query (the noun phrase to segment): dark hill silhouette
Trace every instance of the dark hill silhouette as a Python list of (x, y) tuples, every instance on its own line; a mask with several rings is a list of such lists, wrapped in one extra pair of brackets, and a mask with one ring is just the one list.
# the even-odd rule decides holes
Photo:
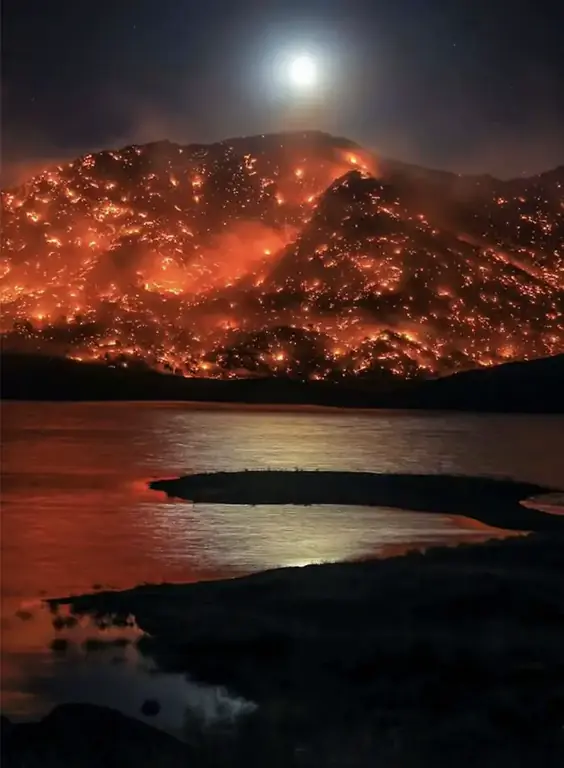
[[(339, 383), (282, 378), (237, 378), (229, 381), (205, 378), (189, 378), (163, 374), (141, 367), (136, 370), (34, 355), (4, 354), (1, 361), (1, 391), (3, 400), (49, 400), (64, 401), (115, 400), (171, 400), (199, 402), (327, 406), (349, 408), (391, 408), (501, 412), (564, 413), (564, 355), (520, 363), (511, 363), (477, 371), (464, 372), (431, 381), (417, 382), (398, 382), (383, 373), (377, 380), (346, 379)], [(296, 339), (296, 343), (304, 343), (303, 339)]]

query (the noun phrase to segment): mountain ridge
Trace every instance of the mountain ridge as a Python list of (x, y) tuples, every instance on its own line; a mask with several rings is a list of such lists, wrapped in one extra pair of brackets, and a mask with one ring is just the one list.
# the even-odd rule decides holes
[(364, 152), (379, 158), (386, 168), (402, 170), (415, 174), (419, 173), (433, 175), (447, 179), (465, 179), (473, 181), (489, 181), (501, 185), (537, 179), (554, 178), (561, 181), (564, 176), (564, 163), (540, 172), (503, 178), (487, 172), (477, 173), (466, 173), (426, 166), (389, 157), (380, 157), (376, 151), (365, 149), (361, 143), (343, 136), (336, 136), (328, 132), (314, 129), (274, 132), (229, 137), (218, 141), (208, 143), (197, 141), (185, 143), (164, 138), (138, 143), (127, 143), (116, 149), (103, 148), (95, 151), (84, 152), (71, 160), (54, 161), (47, 164), (36, 174), (32, 174), (26, 181), (8, 184), (3, 187), (3, 191), (8, 192), (24, 185), (36, 175), (40, 175), (80, 160), (93, 154), (100, 155), (111, 152), (119, 153), (139, 147), (146, 148), (172, 147), (176, 150), (192, 151), (205, 150), (211, 146), (225, 146), (235, 148), (249, 142), (274, 141), (282, 137), (304, 137), (314, 140), (322, 141), (345, 150)]
[(125, 365), (141, 359), (157, 369), (228, 378), (238, 375), (296, 375), (337, 380), (352, 375), (373, 376), (383, 369), (400, 378), (436, 376), (461, 369), (553, 354), (564, 349), (564, 167), (534, 177), (509, 181), (461, 176), (379, 159), (353, 142), (317, 131), (235, 138), (210, 145), (178, 145), (167, 141), (86, 155), (2, 194), (4, 252), (0, 287), (4, 308), (4, 344), (7, 349), (48, 350), (76, 358), (118, 361)]

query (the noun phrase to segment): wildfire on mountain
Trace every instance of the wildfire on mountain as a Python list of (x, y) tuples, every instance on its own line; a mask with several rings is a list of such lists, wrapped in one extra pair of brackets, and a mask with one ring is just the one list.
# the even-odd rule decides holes
[(313, 379), (382, 374), (407, 377), (441, 374), (456, 369), (552, 354), (564, 350), (564, 168), (529, 179), (502, 182), (488, 177), (461, 177), (376, 160), (351, 142), (313, 133), (257, 137), (209, 145), (180, 146), (165, 142), (91, 154), (39, 174), (24, 185), (2, 192), (2, 254), (0, 276), (4, 348), (49, 351), (82, 360), (104, 360), (113, 365), (143, 365), (193, 376), (290, 375)]

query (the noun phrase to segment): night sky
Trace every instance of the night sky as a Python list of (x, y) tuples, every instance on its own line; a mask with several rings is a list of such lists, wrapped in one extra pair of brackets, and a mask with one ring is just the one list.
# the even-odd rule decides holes
[[(2, 49), (3, 175), (15, 177), (47, 159), (69, 158), (88, 151), (165, 138), (185, 143), (299, 127), (319, 128), (355, 139), (383, 155), (431, 166), (465, 172), (489, 172), (503, 177), (546, 170), (564, 162), (564, 2), (553, 0), (276, 0), (3, 0)], [(317, 62), (321, 83), (308, 94), (293, 92), (286, 78), (288, 57), (306, 52)]]

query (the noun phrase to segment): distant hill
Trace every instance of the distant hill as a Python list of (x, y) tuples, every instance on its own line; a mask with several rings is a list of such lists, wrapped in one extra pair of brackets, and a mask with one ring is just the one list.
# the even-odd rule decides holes
[(88, 401), (185, 401), (219, 403), (241, 403), (267, 405), (310, 405), (349, 408), (387, 408), (497, 412), (564, 413), (564, 355), (521, 363), (512, 363), (481, 370), (460, 373), (432, 381), (416, 382), (395, 382), (383, 376), (378, 382), (368, 382), (352, 378), (338, 384), (321, 381), (307, 382), (285, 378), (223, 380), (206, 378), (189, 378), (163, 374), (150, 370), (134, 370), (40, 356), (4, 354), (1, 361), (1, 391), (3, 400)]
[(380, 158), (347, 139), (313, 131), (235, 138), (209, 145), (180, 145), (165, 141), (90, 154), (50, 169), (2, 194), (0, 289), (4, 350), (67, 356), (80, 360), (136, 365), (198, 377), (287, 377), (334, 381), (356, 377), (377, 384), (382, 377), (419, 380), (506, 361), (542, 357), (564, 351), (564, 166), (533, 177), (502, 181), (489, 176), (462, 176)]
[(564, 353), (551, 357), (523, 362), (514, 362), (492, 367), (458, 373), (444, 378), (409, 385), (402, 391), (381, 398), (382, 404), (388, 403), (390, 407), (426, 409), (463, 410), (497, 412), (564, 413)]

